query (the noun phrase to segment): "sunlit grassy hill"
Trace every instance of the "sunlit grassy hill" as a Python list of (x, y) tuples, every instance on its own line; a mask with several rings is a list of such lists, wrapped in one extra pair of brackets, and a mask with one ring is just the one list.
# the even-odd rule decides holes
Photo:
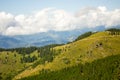
[[(21, 56), (15, 52), (3, 51), (5, 52), (0, 52), (0, 70), (1, 76), (6, 77), (11, 77), (12, 74), (10, 73), (16, 74), (17, 71), (20, 71), (23, 67), (24, 69), (24, 64), (20, 64), (20, 58)], [(4, 79), (4, 78), (3, 77), (3, 79)]]
[(51, 71), (55, 71), (63, 69), (68, 67), (75, 66), (79, 64), (85, 64), (86, 62), (90, 63), (94, 61), (95, 60), (105, 58), (105, 57), (115, 55), (120, 54), (120, 35), (118, 34), (114, 34), (114, 35), (112, 34), (108, 31), (102, 31), (104, 32), (99, 32), (92, 34), (85, 38), (78, 40), (75, 41), (68, 44), (62, 45), (63, 46), (58, 46), (53, 48), (54, 50), (59, 52), (59, 54), (55, 56), (54, 57), (52, 62), (47, 62), (46, 60), (45, 64), (39, 64), (35, 67), (30, 67), (25, 70), (16, 76), (15, 77), (14, 79), (18, 79), (26, 77), (31, 76), (38, 74), (43, 70)]
[[(23, 57), (23, 55), (18, 53), (19, 52), (13, 51), (3, 51), (1, 52), (0, 53), (0, 80), (3, 79), (1, 80), (6, 80), (11, 79), (11, 78), (25, 69), (29, 66), (33, 64), (33, 62), (29, 63), (25, 63), (21, 62), (21, 60)], [(34, 52), (30, 54), (31, 57), (35, 55), (36, 55), (36, 51), (34, 51)], [(25, 55), (26, 57), (29, 56), (28, 54)]]

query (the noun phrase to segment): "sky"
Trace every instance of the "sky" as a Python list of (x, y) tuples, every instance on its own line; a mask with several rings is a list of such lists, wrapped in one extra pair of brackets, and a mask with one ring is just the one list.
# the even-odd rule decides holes
[(0, 0), (0, 34), (7, 35), (19, 35), (32, 34), (40, 32), (45, 32), (51, 30), (57, 31), (61, 31), (77, 29), (81, 29), (94, 28), (100, 26), (105, 26), (105, 28), (107, 28), (120, 25), (120, 0)]
[(0, 11), (3, 11), (8, 12), (14, 14), (24, 14), (28, 13), (26, 14), (33, 12), (33, 11), (37, 11), (45, 8), (52, 7), (59, 9), (63, 9), (70, 12), (75, 12), (82, 8), (87, 7), (93, 7), (104, 6), (111, 10), (118, 8), (120, 8), (120, 0), (0, 0)]

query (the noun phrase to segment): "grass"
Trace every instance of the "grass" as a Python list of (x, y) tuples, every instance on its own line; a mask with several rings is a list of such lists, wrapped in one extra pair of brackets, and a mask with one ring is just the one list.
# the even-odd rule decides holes
[(23, 69), (24, 64), (22, 64), (20, 63), (20, 59), (21, 55), (16, 53), (17, 52), (13, 52), (5, 51), (4, 52), (0, 52), (0, 73), (2, 73), (2, 75), (3, 79), (9, 77), (8, 75), (13, 75), (17, 73), (15, 72), (19, 72), (22, 68)]
[[(20, 57), (21, 59), (22, 55), (17, 53), (18, 52), (13, 51), (15, 52), (7, 51), (2, 51), (4, 52), (0, 52), (0, 71), (1, 75), (0, 76), (1, 76), (3, 80), (6, 80), (8, 77), (9, 79), (13, 77), (17, 74), (24, 70), (25, 69), (29, 66), (33, 64), (34, 63), (21, 63)], [(36, 52), (38, 51), (36, 51), (32, 53), (29, 55), (32, 56), (34, 55), (37, 56)], [(28, 56), (27, 54), (26, 56)]]
[(40, 75), (30, 76), (26, 78), (20, 79), (21, 80), (119, 80), (120, 78), (120, 53), (119, 55), (109, 56), (105, 58), (96, 60), (91, 63), (85, 63), (84, 65), (82, 64), (78, 64), (78, 65), (63, 69), (62, 70), (54, 71), (51, 72), (47, 70), (43, 70), (38, 74)]
[[(22, 77), (32, 76), (37, 74), (44, 69), (46, 70), (55, 71), (60, 70), (65, 68), (74, 66), (81, 63), (81, 64), (85, 64), (86, 62), (90, 63), (94, 61), (95, 60), (107, 57), (108, 56), (120, 54), (120, 35), (115, 36), (117, 35), (112, 36), (114, 35), (109, 35), (108, 32), (100, 32), (96, 33), (88, 37), (77, 41), (72, 43), (60, 46), (55, 47), (54, 49), (61, 52), (58, 56), (55, 56), (53, 61), (48, 63), (46, 63), (43, 65), (38, 65), (38, 66), (34, 68), (30, 68), (30, 67), (18, 75), (14, 77), (16, 78), (13, 79), (18, 79)], [(69, 63), (67, 65), (66, 63), (66, 59)]]

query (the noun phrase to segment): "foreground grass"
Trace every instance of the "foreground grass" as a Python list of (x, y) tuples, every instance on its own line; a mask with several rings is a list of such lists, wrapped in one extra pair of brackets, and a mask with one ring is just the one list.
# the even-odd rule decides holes
[[(3, 51), (1, 52), (0, 53), (0, 80), (11, 80), (14, 76), (18, 74), (22, 71), (26, 69), (26, 68), (32, 64), (34, 63), (21, 63), (21, 60), (20, 60), (22, 57), (22, 55), (17, 53), (16, 51), (11, 52), (13, 51)], [(32, 56), (37, 53), (36, 52), (36, 51), (32, 53), (29, 55)]]
[(113, 55), (115, 56), (110, 56), (103, 59), (96, 60), (91, 63), (79, 64), (76, 66), (71, 67), (56, 71), (49, 72), (51, 71), (48, 70), (43, 70), (43, 71), (38, 74), (40, 75), (32, 76), (26, 78), (20, 79), (23, 80), (120, 80), (120, 55)]

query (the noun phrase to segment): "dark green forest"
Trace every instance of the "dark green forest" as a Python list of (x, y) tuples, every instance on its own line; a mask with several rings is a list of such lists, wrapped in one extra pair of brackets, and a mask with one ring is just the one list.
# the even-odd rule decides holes
[(26, 78), (20, 79), (23, 80), (120, 80), (120, 55), (112, 55), (114, 56), (110, 56), (103, 59), (100, 59), (96, 60), (91, 63), (79, 64), (76, 66), (71, 67), (63, 69), (58, 71), (54, 71), (50, 72), (49, 70), (43, 70), (38, 74), (40, 75), (32, 76)]
[(77, 37), (79, 38), (75, 39), (75, 41), (77, 41), (84, 38), (88, 37), (94, 33), (90, 31), (91, 32), (87, 32)]

